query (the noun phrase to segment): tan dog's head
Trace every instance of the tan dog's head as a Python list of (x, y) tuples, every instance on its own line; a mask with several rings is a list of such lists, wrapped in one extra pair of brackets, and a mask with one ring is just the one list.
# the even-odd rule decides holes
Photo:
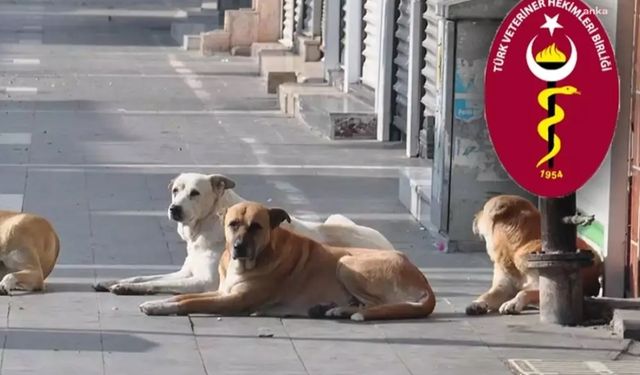
[(224, 221), (226, 245), (230, 252), (233, 259), (243, 260), (248, 261), (249, 264), (253, 264), (260, 253), (269, 243), (271, 239), (271, 231), (278, 226), (284, 221), (291, 222), (291, 218), (285, 210), (278, 208), (268, 208), (256, 202), (243, 202), (234, 205), (227, 210)]
[(169, 188), (172, 197), (171, 204), (168, 209), (168, 217), (177, 222), (188, 224), (203, 218), (217, 209), (216, 205), (226, 189), (230, 189), (235, 187), (235, 182), (223, 175), (207, 175), (196, 173), (182, 173), (169, 183)]

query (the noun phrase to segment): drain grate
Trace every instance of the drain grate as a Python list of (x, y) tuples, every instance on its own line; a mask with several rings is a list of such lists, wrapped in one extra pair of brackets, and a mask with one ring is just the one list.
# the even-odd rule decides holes
[(640, 374), (640, 361), (581, 361), (559, 360), (526, 359), (511, 359), (507, 361), (509, 366), (517, 375), (610, 375), (631, 375)]

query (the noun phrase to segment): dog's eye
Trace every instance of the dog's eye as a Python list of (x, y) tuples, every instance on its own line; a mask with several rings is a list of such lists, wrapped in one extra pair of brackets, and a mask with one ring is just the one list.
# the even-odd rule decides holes
[(234, 220), (230, 222), (229, 221), (228, 226), (232, 229), (237, 229), (239, 227), (240, 223), (240, 221), (238, 220)]
[(172, 191), (173, 194), (176, 194), (178, 191), (177, 187), (176, 189), (175, 187)]
[(189, 195), (190, 198), (193, 198), (200, 195), (200, 193), (196, 190), (192, 190)]
[(256, 231), (262, 229), (262, 226), (258, 223), (252, 223), (249, 228), (249, 230), (254, 231)]

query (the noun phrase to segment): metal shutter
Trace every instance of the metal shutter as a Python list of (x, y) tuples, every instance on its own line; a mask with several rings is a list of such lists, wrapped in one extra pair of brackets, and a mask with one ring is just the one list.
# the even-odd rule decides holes
[(342, 67), (345, 62), (346, 31), (346, 22), (347, 0), (340, 0), (341, 4), (340, 11), (340, 31), (339, 54), (339, 62)]
[(322, 50), (324, 54), (326, 50), (326, 40), (327, 18), (327, 1), (323, 1), (322, 3), (321, 24), (321, 50)]
[(303, 14), (304, 18), (303, 23), (303, 31), (305, 35), (315, 37), (321, 34), (321, 19), (324, 6), (323, 5), (323, 0), (303, 0)]
[(406, 134), (406, 129), (408, 121), (407, 112), (408, 80), (410, 28), (410, 0), (401, 0), (398, 2), (397, 19), (395, 24), (394, 41), (394, 49), (393, 70), (394, 74), (393, 81), (394, 101), (393, 106), (394, 108), (392, 121), (394, 126)]
[(364, 60), (362, 70), (362, 82), (373, 89), (377, 88), (378, 75), (379, 53), (379, 45), (380, 17), (380, 0), (364, 0), (364, 13), (363, 20), (364, 24), (363, 54)]
[(422, 103), (424, 107), (424, 118), (423, 127), (426, 131), (426, 139), (427, 157), (432, 159), (434, 146), (434, 118), (436, 111), (436, 90), (437, 68), (438, 32), (438, 21), (435, 12), (435, 6), (427, 2), (427, 8), (423, 18), (426, 20), (426, 35), (422, 45), (425, 49), (425, 63), (422, 72), (424, 79), (424, 94), (422, 99)]
[(303, 31), (304, 23), (305, 4), (304, 0), (294, 0), (294, 34), (301, 33)]
[(316, 0), (303, 0), (304, 14), (304, 23), (303, 27), (304, 33), (308, 35), (312, 35), (314, 31), (314, 25), (313, 21), (314, 15), (314, 8)]
[(293, 46), (294, 25), (294, 14), (295, 0), (284, 0), (283, 7), (283, 29), (282, 33), (283, 37), (282, 41), (285, 46), (289, 47)]

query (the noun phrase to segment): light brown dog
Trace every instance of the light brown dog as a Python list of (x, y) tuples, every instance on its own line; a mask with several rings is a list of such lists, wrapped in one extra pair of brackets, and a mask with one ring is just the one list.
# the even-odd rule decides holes
[[(492, 286), (488, 291), (480, 296), (467, 307), (466, 313), (470, 315), (478, 315), (497, 310), (502, 314), (517, 314), (529, 305), (539, 304), (538, 271), (527, 268), (527, 255), (541, 250), (541, 218), (538, 209), (529, 201), (519, 196), (501, 195), (488, 200), (481, 211), (476, 214), (473, 224), (473, 231), (485, 239), (487, 252), (494, 265)], [(602, 262), (598, 254), (583, 239), (577, 238), (577, 249), (593, 253), (593, 264), (581, 270), (585, 295), (597, 295), (600, 287), (599, 278), (602, 273)]]
[(52, 225), (44, 218), (29, 214), (13, 212), (0, 211), (0, 293), (5, 295), (14, 290), (37, 291), (44, 290), (44, 281), (53, 269), (57, 260), (60, 248), (59, 239)]
[(280, 223), (291, 220), (283, 209), (269, 209), (255, 202), (243, 202), (229, 208), (224, 219), (226, 245), (219, 267), (221, 279), (218, 291), (210, 293), (188, 294), (142, 304), (140, 310), (149, 315), (207, 313), (227, 315), (252, 314), (282, 317), (286, 316), (350, 318), (357, 321), (379, 319), (419, 318), (428, 316), (435, 308), (435, 296), (425, 276), (401, 252), (333, 247), (327, 246), (279, 227)]

